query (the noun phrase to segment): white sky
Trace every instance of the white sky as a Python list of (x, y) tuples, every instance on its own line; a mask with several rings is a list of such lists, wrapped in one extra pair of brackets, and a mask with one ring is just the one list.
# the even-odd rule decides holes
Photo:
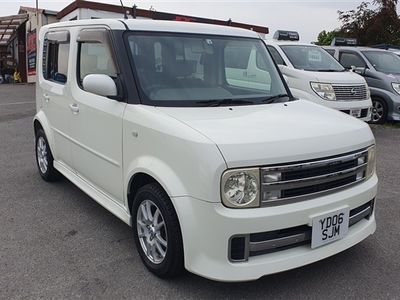
[[(155, 10), (160, 11), (191, 15), (200, 17), (221, 19), (226, 20), (230, 18), (234, 21), (270, 27), (270, 35), (266, 38), (272, 38), (273, 33), (278, 29), (294, 30), (299, 32), (302, 41), (307, 42), (315, 41), (319, 32), (323, 30), (332, 30), (340, 26), (337, 11), (355, 9), (361, 2), (361, 0), (338, 0), (334, 1), (326, 0), (293, 1), (285, 0), (279, 1), (263, 0), (244, 1), (232, 0), (210, 0), (204, 1), (188, 0), (184, 1), (150, 0), (123, 0), (124, 6), (131, 6), (135, 3), (139, 8), (148, 9), (152, 6)], [(35, 7), (35, 0), (27, 1), (18, 1), (0, 0), (0, 16), (17, 14), (20, 6), (28, 6)], [(73, 1), (55, 0), (51, 1), (39, 0), (39, 7), (54, 10), (60, 10)], [(113, 4), (119, 4), (119, 0), (98, 0), (95, 2), (101, 2)]]

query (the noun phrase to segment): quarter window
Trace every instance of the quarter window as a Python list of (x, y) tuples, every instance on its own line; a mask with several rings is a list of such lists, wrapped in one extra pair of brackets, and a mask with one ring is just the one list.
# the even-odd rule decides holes
[(271, 46), (267, 46), (267, 47), (270, 52), (272, 57), (276, 63), (276, 64), (281, 65), (286, 65), (283, 59), (279, 53), (276, 49), (275, 47)]

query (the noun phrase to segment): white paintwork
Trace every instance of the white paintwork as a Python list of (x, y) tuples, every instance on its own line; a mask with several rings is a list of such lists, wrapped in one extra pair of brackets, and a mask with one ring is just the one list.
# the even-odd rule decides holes
[[(320, 47), (315, 45), (297, 42), (285, 41), (265, 41), (266, 44), (274, 47), (278, 52), (280, 54), (286, 65), (279, 65), (280, 70), (287, 78), (287, 82), (294, 96), (300, 99), (306, 100), (332, 108), (338, 110), (346, 110), (370, 108), (372, 107), (372, 103), (371, 98), (360, 101), (331, 101), (325, 100), (318, 96), (311, 88), (310, 82), (316, 82), (333, 84), (358, 85), (367, 84), (363, 77), (353, 72), (316, 72), (296, 69), (290, 61), (280, 46), (285, 45), (298, 45)], [(361, 119), (368, 122), (371, 117), (370, 111), (368, 117)]]
[[(54, 166), (58, 170), (87, 194), (126, 223), (132, 224), (127, 199), (130, 181), (135, 174), (144, 173), (153, 177), (165, 190), (170, 197), (178, 215), (183, 237), (185, 266), (187, 270), (208, 278), (224, 281), (239, 281), (256, 279), (264, 275), (295, 268), (327, 257), (349, 248), (367, 237), (375, 231), (375, 219), (364, 220), (351, 227), (348, 234), (344, 239), (313, 250), (306, 246), (250, 258), (249, 262), (233, 264), (228, 261), (228, 240), (232, 235), (273, 230), (312, 223), (312, 217), (345, 206), (351, 209), (369, 201), (377, 195), (377, 179), (376, 174), (368, 180), (345, 190), (300, 203), (266, 208), (246, 209), (230, 209), (223, 206), (220, 199), (220, 181), (222, 173), (228, 168), (262, 166), (268, 164), (292, 162), (340, 154), (374, 144), (374, 137), (366, 124), (336, 111), (303, 100), (280, 104), (249, 106), (179, 108), (128, 104), (84, 91), (77, 84), (76, 75), (77, 45), (75, 41), (79, 30), (90, 26), (123, 29), (125, 25), (115, 20), (90, 20), (59, 24), (44, 27), (38, 39), (42, 42), (46, 30), (69, 29), (71, 42), (69, 59), (68, 82), (64, 85), (43, 80), (42, 63), (38, 63), (37, 112), (35, 118), (43, 127), (55, 158)], [(141, 30), (177, 30), (181, 32), (204, 32), (234, 35), (253, 36), (251, 32), (216, 26), (167, 22), (165, 27), (162, 23), (150, 21), (128, 21), (129, 26)], [(70, 104), (79, 107), (79, 112), (70, 111)], [(39, 50), (38, 62), (42, 61), (42, 49)], [(48, 103), (43, 95), (49, 96)]]
[(101, 74), (90, 74), (84, 77), (82, 84), (85, 91), (101, 96), (117, 96), (117, 88), (114, 81), (113, 82), (112, 78), (107, 75)]

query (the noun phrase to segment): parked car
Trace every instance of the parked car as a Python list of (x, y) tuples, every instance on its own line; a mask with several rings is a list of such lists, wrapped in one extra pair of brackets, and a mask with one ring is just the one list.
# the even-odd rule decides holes
[(390, 51), (364, 47), (331, 47), (324, 48), (348, 70), (354, 69), (355, 72), (363, 76), (367, 82), (371, 92), (373, 107), (371, 122), (380, 124), (384, 123), (388, 120), (393, 121), (400, 121), (400, 58), (394, 53)]
[(316, 45), (299, 42), (299, 36), (297, 32), (277, 31), (274, 36), (274, 40), (265, 42), (272, 56), (282, 72), (286, 77), (289, 86), (294, 96), (301, 99), (305, 99), (328, 107), (336, 109), (365, 121), (370, 121), (372, 104), (368, 87), (364, 78), (352, 72), (348, 72), (322, 48)]
[[(232, 27), (169, 21), (100, 19), (64, 22), (43, 26), (39, 33), (38, 72), (34, 125), (38, 171), (45, 181), (54, 181), (62, 174), (100, 204), (132, 227), (137, 250), (146, 267), (161, 278), (180, 274), (183, 269), (214, 280), (227, 281), (253, 280), (265, 275), (299, 267), (328, 257), (355, 245), (374, 233), (376, 227), (374, 211), (378, 180), (375, 170), (375, 139), (367, 124), (344, 114), (307, 101), (294, 99), (282, 76), (257, 33)], [(245, 68), (256, 63), (263, 72), (250, 77)], [(242, 78), (237, 78), (236, 69), (241, 70)]]

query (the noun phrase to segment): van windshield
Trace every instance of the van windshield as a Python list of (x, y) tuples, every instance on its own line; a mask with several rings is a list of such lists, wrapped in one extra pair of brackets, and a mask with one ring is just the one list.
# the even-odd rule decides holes
[(303, 45), (282, 45), (280, 46), (290, 61), (296, 69), (318, 72), (341, 72), (345, 70), (342, 65), (330, 55), (330, 54), (320, 47)]
[(283, 83), (277, 69), (269, 55), (264, 44), (259, 39), (192, 34), (162, 33), (132, 33), (127, 37), (134, 66), (134, 71), (142, 103), (157, 106), (193, 106), (246, 105), (268, 103), (275, 101), (288, 101), (291, 95)]
[(391, 52), (379, 51), (362, 51), (362, 52), (368, 60), (373, 66), (377, 71), (385, 73), (400, 73), (400, 59), (398, 56)]

